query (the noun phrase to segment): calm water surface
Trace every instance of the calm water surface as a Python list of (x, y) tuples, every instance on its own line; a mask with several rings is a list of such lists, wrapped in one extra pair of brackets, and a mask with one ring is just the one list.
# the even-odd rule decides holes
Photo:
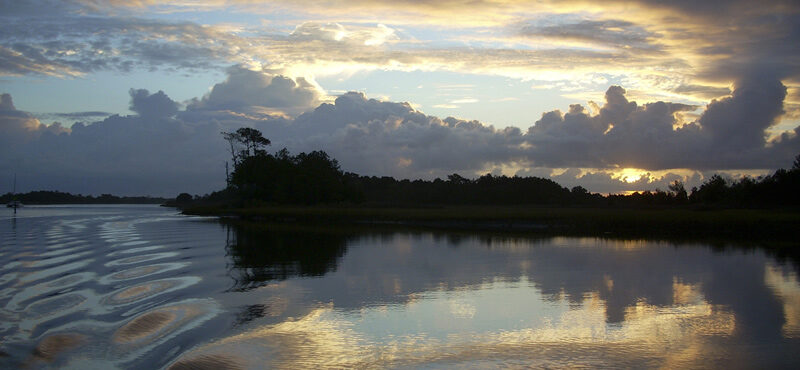
[(150, 206), (44, 206), (22, 208), (16, 218), (5, 208), (0, 216), (0, 367), (147, 368), (406, 368), (625, 367), (796, 368), (800, 362), (800, 288), (795, 266), (777, 261), (760, 250), (713, 248), (709, 245), (574, 238), (524, 239), (482, 235), (306, 229), (291, 225), (263, 227), (221, 224), (214, 219), (179, 216), (174, 210)]

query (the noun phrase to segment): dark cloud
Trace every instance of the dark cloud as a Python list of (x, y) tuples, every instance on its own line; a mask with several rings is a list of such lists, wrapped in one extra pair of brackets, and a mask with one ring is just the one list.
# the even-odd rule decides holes
[(14, 105), (10, 94), (4, 93), (0, 95), (0, 154), (4, 155), (6, 160), (13, 160), (16, 156), (16, 150), (30, 142), (39, 138), (43, 135), (57, 135), (68, 131), (68, 129), (64, 128), (58, 123), (47, 125), (42, 124), (32, 115), (26, 112), (17, 110)]
[(112, 115), (112, 113), (99, 111), (86, 111), (82, 112), (76, 112), (54, 113), (48, 113), (43, 116), (61, 118), (75, 121), (80, 120), (91, 119), (89, 118), (106, 117)]
[(429, 178), (446, 175), (455, 172), (473, 172), (481, 170), (489, 164), (507, 162), (512, 158), (522, 137), (520, 130), (515, 128), (499, 130), (475, 121), (468, 121), (451, 118), (441, 119), (418, 112), (406, 103), (384, 102), (366, 98), (362, 93), (350, 92), (337, 98), (334, 104), (324, 104), (313, 111), (299, 116), (291, 126), (292, 134), (288, 141), (291, 146), (304, 150), (324, 149), (338, 159), (345, 169), (371, 175), (391, 175), (410, 178)]
[(714, 32), (714, 35), (694, 35), (698, 40), (702, 40), (703, 36), (713, 40), (714, 45), (701, 48), (697, 51), (700, 56), (707, 56), (708, 62), (700, 63), (698, 75), (705, 78), (721, 80), (740, 80), (754, 74), (769, 74), (773, 78), (784, 80), (788, 78), (800, 78), (800, 18), (800, 3), (795, 2), (792, 6), (787, 6), (780, 11), (771, 13), (754, 11), (754, 8), (730, 18), (718, 17), (714, 21), (726, 20), (724, 27), (715, 28), (709, 27), (709, 32)]
[(13, 104), (13, 102), (12, 98), (10, 94), (5, 93), (1, 95), (0, 96), (0, 111), (6, 112), (8, 111), (12, 111), (16, 110)]
[(115, 115), (91, 124), (76, 123), (71, 128), (71, 132), (58, 135), (39, 134), (34, 136), (30, 133), (45, 130), (44, 124), (33, 131), (0, 113), (0, 127), (6, 128), (11, 124), (18, 128), (12, 132), (3, 131), (0, 138), (15, 142), (13, 146), (0, 146), (0, 172), (15, 171), (19, 173), (20, 185), (27, 190), (54, 189), (79, 193), (108, 193), (165, 195), (174, 196), (174, 191), (206, 192), (224, 186), (225, 149), (219, 133), (243, 126), (243, 122), (237, 122), (234, 127), (227, 126), (225, 122), (206, 120), (202, 122), (187, 122), (165, 115), (166, 110), (159, 104), (172, 100), (158, 93), (145, 96), (154, 100), (137, 101), (136, 106), (144, 115), (119, 116)]
[(778, 12), (798, 8), (797, 2), (792, 0), (765, 0), (759, 2), (757, 7), (754, 8), (752, 1), (746, 0), (712, 0), (699, 2), (691, 0), (663, 1), (658, 0), (622, 0), (617, 2), (640, 4), (650, 7), (674, 10), (689, 17), (701, 17), (713, 21), (726, 22), (724, 15), (728, 16), (747, 15), (754, 13), (767, 12)]
[(726, 87), (722, 88), (711, 86), (707, 86), (695, 84), (683, 84), (671, 90), (674, 92), (681, 94), (686, 94), (701, 97), (707, 99), (712, 99), (717, 98), (728, 95), (731, 93), (730, 89)]
[(786, 96), (786, 87), (778, 80), (762, 76), (746, 78), (738, 82), (735, 87), (732, 96), (711, 102), (707, 107), (699, 122), (704, 132), (709, 134), (714, 150), (725, 153), (741, 151), (746, 152), (762, 149), (766, 142), (766, 129), (776, 123), (777, 118), (783, 114), (783, 102)]
[(783, 112), (782, 107), (786, 92), (785, 86), (779, 80), (764, 78), (745, 80), (737, 84), (732, 96), (711, 102), (698, 121), (680, 126), (676, 116), (677, 112), (696, 109), (692, 106), (661, 102), (649, 103), (640, 106), (627, 100), (624, 88), (611, 86), (606, 93), (606, 102), (598, 115), (590, 116), (580, 105), (573, 105), (566, 114), (556, 111), (546, 113), (527, 132), (525, 139), (530, 146), (527, 155), (533, 162), (542, 167), (612, 168), (616, 166), (660, 170), (679, 168), (708, 169), (739, 169), (772, 168), (782, 166), (790, 151), (800, 152), (800, 137), (785, 135), (773, 143), (767, 143), (766, 131)]
[(168, 97), (163, 91), (159, 91), (151, 95), (147, 89), (131, 89), (129, 93), (131, 97), (130, 110), (135, 112), (145, 118), (158, 118), (174, 116), (178, 111), (179, 105)]
[[(687, 123), (676, 118), (683, 112), (696, 110), (695, 106), (660, 101), (644, 104), (629, 101), (623, 88), (615, 85), (606, 90), (605, 102), (594, 115), (578, 104), (571, 105), (567, 112), (549, 111), (525, 132), (517, 128), (498, 129), (475, 121), (429, 116), (404, 103), (379, 101), (353, 91), (340, 96), (331, 104), (327, 102), (292, 119), (269, 113), (258, 114), (260, 109), (294, 109), (311, 103), (312, 87), (288, 78), (237, 68), (207, 96), (190, 104), (190, 109), (179, 111), (177, 105), (162, 91), (152, 94), (144, 90), (131, 90), (131, 107), (138, 115), (109, 117), (96, 123), (72, 125), (71, 133), (57, 125), (43, 125), (30, 114), (16, 110), (8, 94), (0, 97), (0, 173), (24, 168), (27, 187), (65, 190), (75, 192), (171, 195), (181, 192), (204, 193), (224, 187), (224, 162), (229, 160), (220, 132), (246, 126), (260, 129), (272, 142), (273, 151), (286, 146), (291, 152), (323, 150), (338, 159), (344, 170), (369, 175), (389, 175), (401, 178), (439, 178), (455, 172), (470, 176), (490, 171), (519, 169), (518, 175), (548, 175), (542, 168), (594, 168), (588, 172), (570, 170), (554, 177), (567, 186), (582, 185), (592, 191), (611, 192), (663, 188), (676, 178), (691, 184), (705, 178), (711, 170), (772, 169), (788, 166), (800, 150), (800, 128), (769, 140), (764, 134), (782, 114), (786, 88), (778, 79), (764, 77), (744, 79), (737, 83), (731, 96), (711, 102), (698, 120)], [(661, 172), (667, 175), (650, 175), (632, 183), (624, 183), (611, 173), (626, 166)], [(693, 175), (676, 175), (670, 169), (694, 169)]]
[(38, 74), (48, 75), (53, 74), (69, 74), (73, 72), (66, 66), (47, 60), (38, 60), (32, 59), (18, 52), (0, 45), (0, 74), (5, 75), (15, 75)]
[(644, 28), (628, 21), (609, 19), (611, 20), (585, 20), (574, 22), (560, 22), (556, 24), (541, 24), (534, 22), (522, 25), (519, 31), (520, 35), (531, 37), (540, 37), (556, 39), (588, 42), (625, 49), (638, 49), (639, 52), (647, 51), (656, 52), (661, 48), (654, 42), (660, 35), (648, 31)]

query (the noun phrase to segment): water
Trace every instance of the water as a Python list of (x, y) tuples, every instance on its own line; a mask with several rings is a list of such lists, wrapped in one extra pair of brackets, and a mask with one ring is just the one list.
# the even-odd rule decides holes
[(0, 215), (0, 367), (71, 368), (409, 368), (590, 367), (797, 368), (800, 358), (800, 287), (795, 267), (758, 250), (646, 241), (624, 241), (589, 238), (516, 238), (482, 234), (409, 232), (283, 226), (226, 225), (213, 219), (181, 216), (173, 210), (152, 206), (44, 206), (23, 208), (15, 218), (9, 209)]

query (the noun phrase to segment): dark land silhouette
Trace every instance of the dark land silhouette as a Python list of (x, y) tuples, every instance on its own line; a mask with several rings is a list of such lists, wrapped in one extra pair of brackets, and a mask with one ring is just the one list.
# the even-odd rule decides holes
[(501, 176), (487, 174), (471, 180), (458, 174), (450, 174), (447, 179), (421, 180), (396, 179), (392, 177), (363, 176), (341, 170), (337, 161), (322, 150), (292, 155), (285, 148), (271, 155), (265, 149), (270, 143), (257, 129), (243, 128), (235, 132), (223, 133), (224, 138), (228, 141), (234, 170), (227, 174), (227, 188), (202, 197), (182, 193), (175, 202), (179, 205), (200, 204), (214, 204), (235, 207), (253, 207), (283, 205), (329, 205), (336, 204), (372, 206), (421, 207), (447, 205), (465, 205), (488, 206), (518, 205), (617, 207), (688, 207), (739, 208), (776, 208), (797, 207), (800, 203), (800, 154), (796, 159), (792, 168), (776, 170), (773, 174), (757, 178), (745, 177), (735, 181), (715, 174), (698, 187), (687, 190), (680, 181), (675, 181), (665, 190), (658, 189), (625, 195), (619, 194), (603, 195), (590, 192), (580, 185), (569, 189), (551, 180), (537, 177)]
[(721, 238), (743, 240), (766, 240), (794, 245), (800, 237), (796, 225), (800, 224), (800, 195), (800, 155), (790, 170), (780, 169), (772, 174), (754, 179), (747, 177), (733, 181), (716, 174), (698, 187), (687, 191), (680, 181), (673, 182), (667, 190), (644, 191), (626, 195), (591, 193), (579, 185), (569, 189), (551, 180), (536, 177), (496, 176), (489, 174), (471, 180), (454, 173), (445, 179), (423, 180), (399, 180), (392, 177), (365, 176), (342, 171), (337, 161), (322, 151), (292, 155), (285, 148), (271, 155), (265, 148), (271, 142), (254, 129), (246, 128), (223, 134), (229, 145), (234, 169), (227, 174), (227, 188), (204, 196), (193, 196), (184, 192), (168, 204), (180, 207), (186, 214), (229, 216), (243, 219), (270, 222), (297, 222), (382, 225), (550, 234), (658, 238)]
[(139, 196), (117, 196), (109, 194), (104, 194), (97, 196), (76, 194), (78, 195), (57, 191), (47, 191), (41, 190), (18, 194), (8, 193), (0, 196), (0, 203), (7, 203), (13, 200), (17, 200), (26, 205), (59, 204), (161, 204), (169, 200), (168, 199), (159, 197)]

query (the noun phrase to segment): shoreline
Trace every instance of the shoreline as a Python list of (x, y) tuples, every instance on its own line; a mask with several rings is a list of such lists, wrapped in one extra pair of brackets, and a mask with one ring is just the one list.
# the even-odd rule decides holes
[(401, 208), (354, 206), (281, 206), (242, 208), (231, 208), (215, 206), (192, 206), (180, 208), (186, 215), (212, 216), (258, 222), (324, 224), (374, 226), (395, 226), (443, 230), (459, 230), (545, 234), (633, 237), (673, 237), (686, 238), (707, 237), (761, 241), (799, 242), (800, 238), (800, 211), (788, 209), (711, 209), (668, 208), (658, 209), (503, 206), (456, 206)]

